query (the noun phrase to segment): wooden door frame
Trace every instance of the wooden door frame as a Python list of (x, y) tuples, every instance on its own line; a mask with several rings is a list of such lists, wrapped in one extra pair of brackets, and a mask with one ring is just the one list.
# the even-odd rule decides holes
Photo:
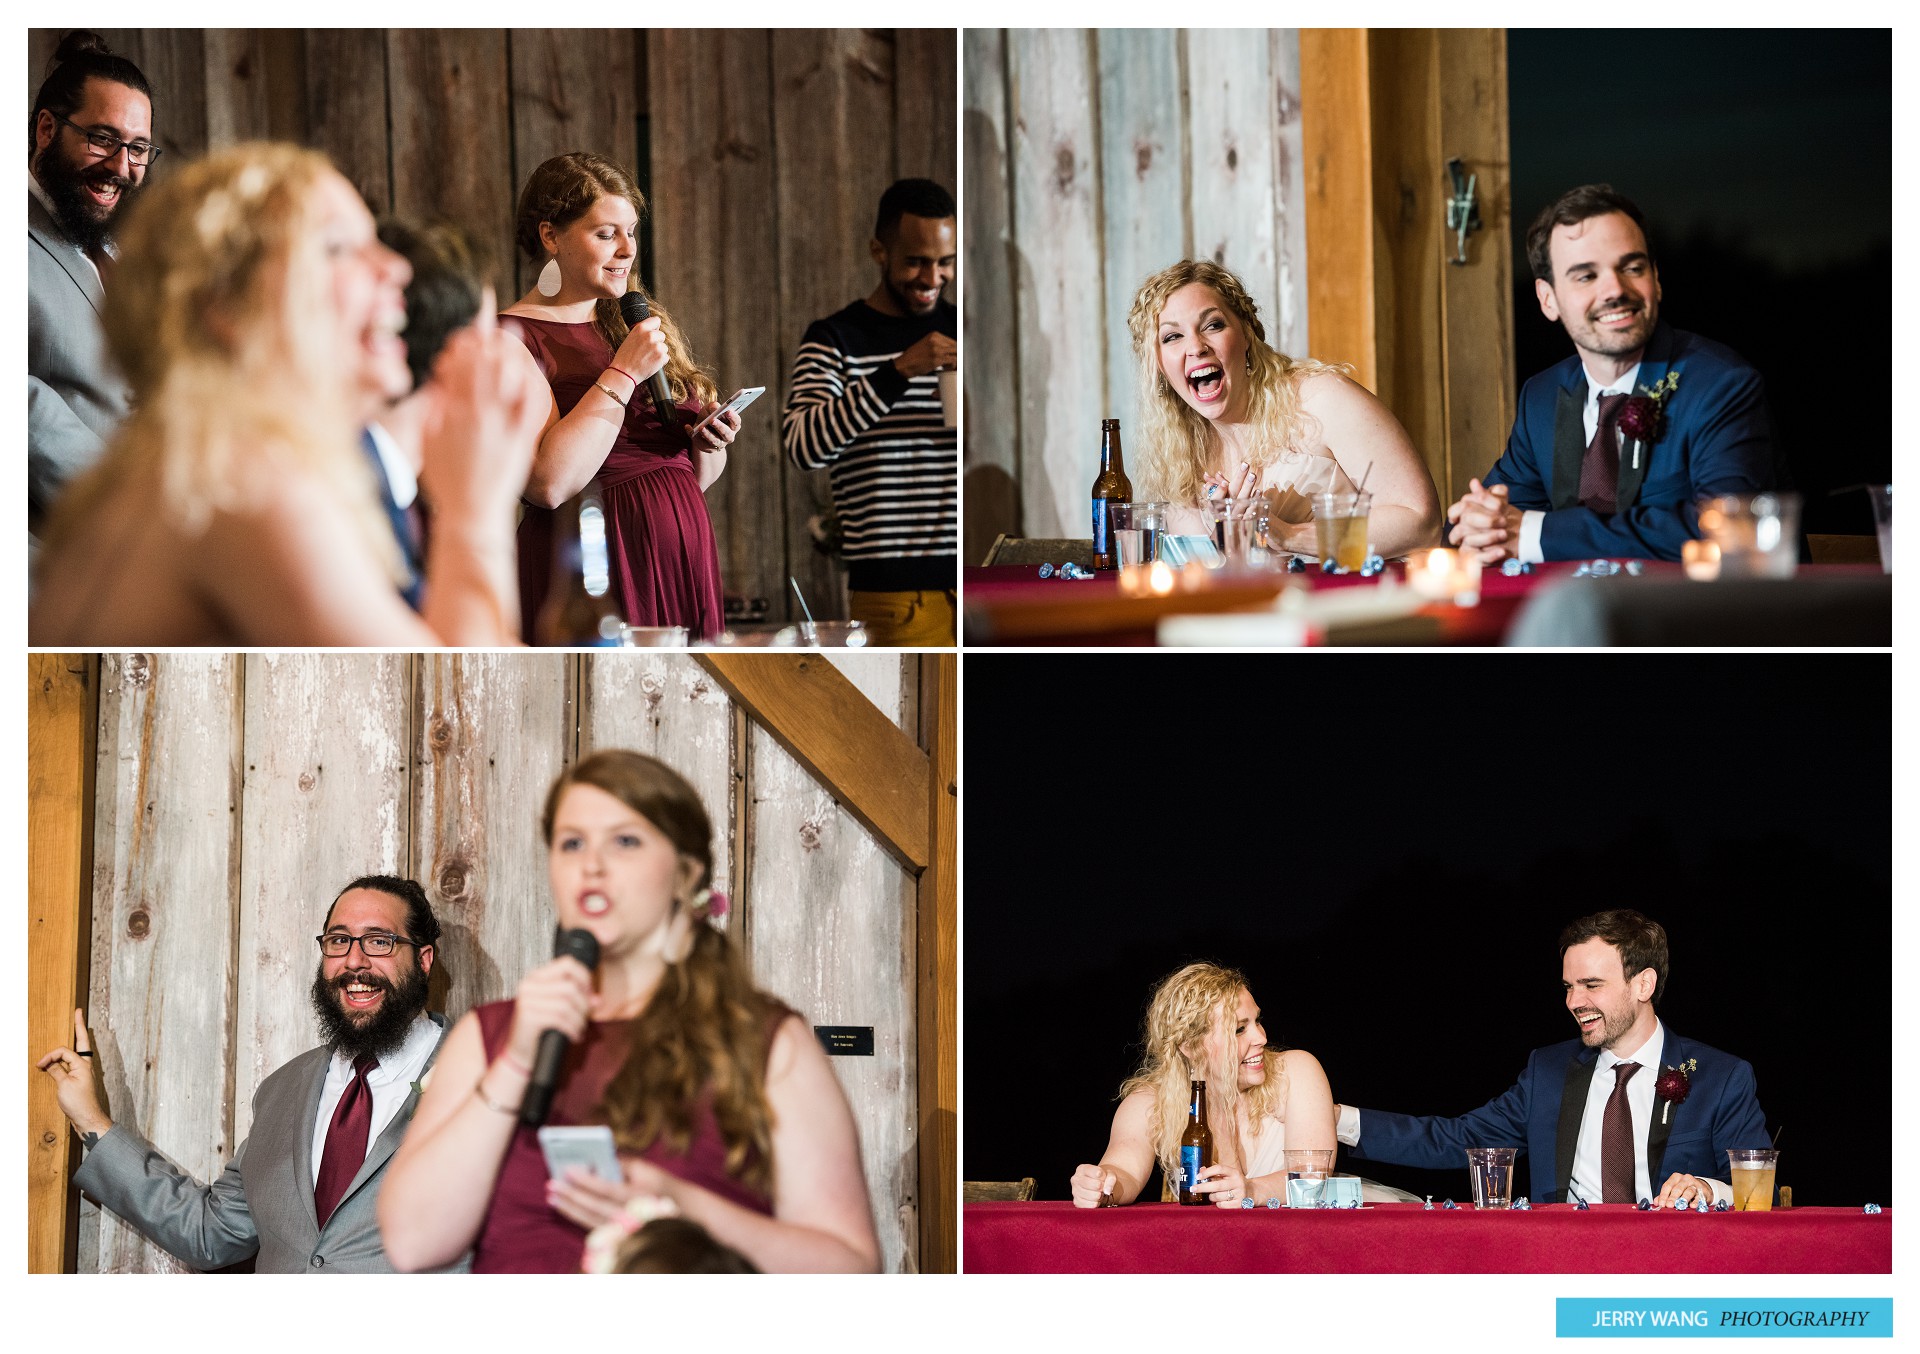
[[(1355, 378), (1388, 404), (1419, 448), (1445, 506), (1500, 456), (1514, 416), (1511, 212), (1505, 29), (1301, 29), (1301, 113), (1305, 166), (1309, 333), (1314, 357), (1353, 364)], [(1450, 264), (1454, 237), (1445, 227), (1446, 161), (1456, 155), (1475, 176), (1482, 229), (1468, 237), (1466, 266)]]
[[(28, 655), (29, 1017), (27, 1035), (30, 1062), (51, 1048), (71, 1045), (73, 1009), (85, 1006), (87, 957), (90, 933), (95, 734), (98, 714), (98, 658), (91, 654), (34, 653)], [(28, 1272), (58, 1273), (72, 1270), (77, 1249), (78, 1199), (72, 1184), (74, 1138), (47, 1076), (29, 1072), (28, 1119)]]

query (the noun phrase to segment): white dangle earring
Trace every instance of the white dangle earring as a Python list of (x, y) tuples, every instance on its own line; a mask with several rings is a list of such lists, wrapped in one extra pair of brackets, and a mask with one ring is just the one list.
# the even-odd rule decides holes
[(541, 296), (551, 298), (557, 296), (562, 289), (562, 279), (556, 256), (549, 259), (539, 274), (536, 283), (536, 289)]

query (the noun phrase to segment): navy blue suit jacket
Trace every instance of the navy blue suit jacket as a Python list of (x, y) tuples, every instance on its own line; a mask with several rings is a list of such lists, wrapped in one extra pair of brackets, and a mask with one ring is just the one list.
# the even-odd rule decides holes
[[(1349, 1151), (1355, 1157), (1404, 1165), (1465, 1171), (1467, 1147), (1517, 1147), (1530, 1166), (1531, 1197), (1538, 1202), (1571, 1202), (1565, 1197), (1598, 1053), (1576, 1039), (1533, 1052), (1515, 1087), (1487, 1105), (1455, 1118), (1417, 1117), (1371, 1110), (1360, 1110), (1361, 1141)], [(1668, 1067), (1696, 1059), (1688, 1096), (1662, 1121), (1664, 1105), (1656, 1098), (1647, 1147), (1650, 1183), (1656, 1194), (1669, 1174), (1677, 1172), (1726, 1181), (1729, 1176), (1727, 1150), (1770, 1146), (1750, 1064), (1718, 1050), (1681, 1038), (1667, 1027), (1661, 1062)]]
[(1718, 494), (1748, 494), (1782, 488), (1760, 374), (1729, 348), (1661, 322), (1649, 340), (1634, 385), (1651, 388), (1673, 371), (1679, 383), (1664, 401), (1666, 427), (1650, 446), (1622, 436), (1615, 513), (1605, 515), (1577, 505), (1580, 470), (1587, 446), (1582, 416), (1589, 385), (1577, 354), (1528, 380), (1521, 392), (1516, 419), (1504, 454), (1482, 481), (1489, 486), (1507, 484), (1511, 505), (1545, 512), (1540, 541), (1545, 560), (1634, 557), (1679, 560), (1683, 542), (1698, 535), (1695, 499)]
[(403, 558), (408, 576), (400, 590), (401, 596), (414, 611), (420, 611), (423, 599), (424, 567), (421, 543), (406, 510), (398, 505), (382, 459), (371, 433), (363, 430), (361, 437), (362, 448), (371, 463), (382, 503)]

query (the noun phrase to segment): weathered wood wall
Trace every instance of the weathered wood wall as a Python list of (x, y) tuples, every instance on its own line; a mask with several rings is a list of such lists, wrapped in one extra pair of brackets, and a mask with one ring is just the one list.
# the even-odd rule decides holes
[[(317, 924), (337, 887), (361, 872), (398, 871), (423, 881), (443, 922), (434, 1005), (456, 1017), (475, 1003), (510, 995), (521, 973), (549, 954), (552, 923), (537, 817), (548, 783), (567, 762), (598, 746), (631, 746), (669, 760), (701, 790), (716, 823), (716, 882), (735, 898), (739, 930), (761, 982), (816, 1024), (874, 1025), (877, 1055), (833, 1062), (854, 1105), (886, 1268), (913, 1266), (918, 1222), (914, 880), (686, 655), (124, 655), (102, 658), (96, 782), (90, 1020), (112, 1109), (203, 1182), (217, 1175), (247, 1132), (250, 1099), (263, 1076), (315, 1041), (308, 1001)], [(919, 658), (855, 653), (832, 660), (898, 725), (918, 732)], [(115, 1216), (84, 1206), (78, 1267), (114, 1273), (178, 1268)]]
[(1148, 275), (1185, 257), (1210, 257), (1237, 272), (1260, 307), (1270, 342), (1290, 353), (1308, 352), (1297, 30), (969, 30), (965, 33), (967, 192), (966, 560), (977, 563), (998, 532), (1045, 536), (1086, 534), (1086, 493), (1096, 473), (1100, 419), (1113, 417), (1135, 427), (1138, 381), (1126, 320), (1134, 291)]
[[(826, 473), (793, 470), (780, 449), (779, 424), (793, 353), (808, 323), (871, 291), (876, 277), (866, 249), (879, 194), (898, 176), (957, 181), (955, 30), (103, 30), (108, 43), (140, 64), (155, 88), (155, 139), (167, 152), (156, 173), (213, 147), (265, 136), (324, 148), (377, 212), (459, 223), (490, 251), (502, 305), (531, 286), (534, 271), (513, 247), (512, 222), (518, 192), (539, 162), (568, 150), (591, 150), (635, 169), (651, 204), (651, 250), (642, 255), (643, 274), (724, 390), (765, 384), (769, 394), (747, 413), (726, 472), (708, 494), (728, 592), (768, 601), (772, 618), (795, 618), (788, 575), (798, 577), (816, 615), (845, 615), (844, 570), (813, 548), (807, 522), (830, 506)], [(64, 30), (29, 29), (29, 105)]]

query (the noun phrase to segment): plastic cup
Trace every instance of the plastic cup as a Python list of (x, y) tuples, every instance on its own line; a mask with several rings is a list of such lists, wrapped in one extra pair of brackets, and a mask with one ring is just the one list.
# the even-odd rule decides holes
[(1719, 553), (1719, 577), (1791, 579), (1796, 573), (1799, 551), (1800, 496), (1792, 493), (1764, 493), (1748, 495), (1726, 495), (1701, 500), (1697, 508), (1701, 537), (1717, 546)]
[(1880, 555), (1885, 573), (1891, 574), (1892, 527), (1891, 522), (1891, 484), (1867, 486), (1874, 513)]
[(623, 625), (621, 635), (623, 647), (644, 648), (685, 648), (688, 644), (688, 629), (682, 626), (642, 627)]
[(1330, 563), (1341, 570), (1357, 572), (1364, 568), (1369, 552), (1368, 527), (1371, 495), (1364, 493), (1326, 493), (1313, 498), (1318, 552), (1323, 567)]
[(1286, 1190), (1288, 1207), (1314, 1207), (1323, 1196), (1326, 1179), (1332, 1171), (1335, 1149), (1284, 1149), (1283, 1154), (1287, 1181)]
[(1119, 566), (1124, 569), (1152, 563), (1160, 558), (1159, 543), (1166, 524), (1166, 503), (1149, 501), (1110, 505), (1111, 525)]
[(1730, 1183), (1732, 1191), (1732, 1206), (1735, 1211), (1772, 1211), (1779, 1153), (1778, 1149), (1730, 1149), (1728, 1153), (1730, 1165)]
[(1509, 1209), (1512, 1205), (1512, 1186), (1513, 1168), (1517, 1153), (1516, 1148), (1470, 1148), (1466, 1151), (1475, 1207), (1482, 1209)]

